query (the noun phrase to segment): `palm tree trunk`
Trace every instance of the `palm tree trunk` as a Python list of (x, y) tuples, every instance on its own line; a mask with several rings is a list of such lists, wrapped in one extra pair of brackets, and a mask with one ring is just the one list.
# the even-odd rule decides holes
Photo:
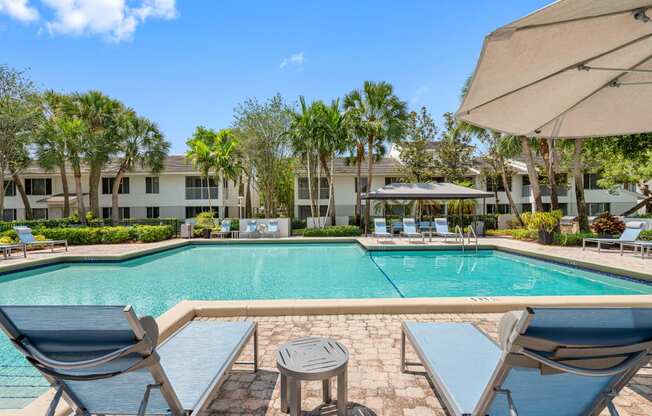
[(356, 165), (357, 169), (356, 176), (357, 180), (356, 199), (356, 205), (355, 218), (357, 226), (361, 226), (361, 185), (362, 187), (361, 178), (361, 167), (364, 151), (363, 145), (358, 143), (356, 147)]
[(548, 177), (549, 187), (550, 191), (551, 205), (551, 210), (559, 210), (559, 198), (558, 200), (556, 181), (555, 172), (552, 159), (551, 158), (551, 152), (552, 150), (549, 145), (548, 139), (542, 137), (539, 141), (540, 152), (543, 159), (546, 170)]
[(252, 210), (251, 189), (251, 175), (247, 174), (247, 180), (245, 192), (245, 217), (247, 218), (251, 218), (252, 216)]
[(585, 232), (589, 232), (590, 230), (588, 219), (588, 212), (584, 192), (582, 154), (583, 143), (584, 139), (580, 138), (575, 140), (575, 144), (573, 156), (573, 170), (576, 202), (578, 211), (578, 216), (580, 231)]
[(204, 176), (205, 176), (207, 188), (207, 197), (209, 210), (212, 214), (211, 194), (210, 191), (210, 177), (207, 171)]
[(332, 225), (335, 226), (336, 224), (336, 210), (335, 205), (334, 182), (333, 178), (334, 170), (334, 165), (335, 155), (333, 154), (331, 158), (331, 165), (328, 173), (329, 177), (329, 183), (330, 187), (329, 192), (329, 198), (330, 198), (329, 202), (331, 211)]
[(99, 218), (101, 215), (99, 203), (99, 188), (101, 180), (101, 167), (96, 164), (91, 164), (89, 174), (89, 195), (90, 209), (94, 217)]
[(500, 158), (499, 161), (501, 173), (501, 178), (510, 207), (512, 213), (516, 215), (517, 220), (522, 227), (524, 224), (519, 211), (513, 199), (512, 195), (507, 178), (507, 171), (505, 167), (504, 159)]
[(119, 190), (121, 183), (123, 177), (126, 170), (121, 166), (116, 175), (112, 187), (112, 191), (111, 195), (112, 203), (112, 222), (114, 226), (118, 224), (120, 220), (119, 213)]
[[(373, 162), (373, 154), (374, 136), (369, 134), (368, 139), (368, 157), (367, 161), (368, 163), (367, 186), (367, 193), (373, 189), (372, 186)], [(365, 222), (364, 226), (365, 234), (367, 233), (367, 227), (369, 222), (370, 216), (370, 212), (371, 208), (369, 199), (365, 204), (365, 216), (364, 220)]]
[(0, 167), (0, 183), (2, 187), (0, 193), (0, 220), (4, 220), (4, 210), (5, 194), (6, 190), (5, 183), (5, 171), (4, 167)]
[(73, 166), (74, 173), (75, 187), (77, 201), (78, 213), (80, 220), (82, 224), (86, 224), (86, 210), (85, 203), (83, 197), (82, 185), (81, 172), (80, 166), (76, 165), (78, 166)]
[(62, 184), (63, 194), (64, 200), (63, 213), (63, 217), (66, 218), (70, 216), (70, 207), (69, 194), (69, 190), (66, 173), (65, 165), (63, 162), (60, 166), (60, 173)]
[(313, 185), (311, 165), (311, 156), (309, 152), (306, 157), (307, 161), (307, 167), (308, 187), (309, 199), (310, 203), (310, 207), (311, 217), (314, 218), (315, 216), (315, 203), (313, 193)]
[(12, 169), (11, 172), (12, 178), (15, 184), (17, 189), (19, 192), (24, 206), (25, 212), (25, 220), (31, 220), (32, 218), (31, 205), (29, 200), (26, 194), (24, 186), (22, 181), (18, 174)]
[(539, 182), (538, 173), (537, 173), (531, 148), (529, 139), (525, 136), (520, 136), (523, 152), (525, 158), (530, 184), (534, 198), (535, 204), (535, 211), (539, 212), (543, 211), (543, 206)]

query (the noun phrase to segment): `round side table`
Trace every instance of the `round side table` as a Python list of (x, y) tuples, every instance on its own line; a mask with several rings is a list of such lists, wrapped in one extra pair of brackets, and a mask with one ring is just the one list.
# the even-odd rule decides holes
[(277, 367), (281, 375), (281, 409), (283, 413), (288, 413), (292, 416), (299, 416), (301, 412), (301, 380), (307, 381), (322, 380), (323, 398), (325, 403), (331, 402), (331, 378), (337, 377), (337, 416), (345, 416), (347, 405), (347, 368), (349, 357), (349, 351), (342, 344), (332, 339), (309, 337), (294, 340), (282, 345), (277, 352)]

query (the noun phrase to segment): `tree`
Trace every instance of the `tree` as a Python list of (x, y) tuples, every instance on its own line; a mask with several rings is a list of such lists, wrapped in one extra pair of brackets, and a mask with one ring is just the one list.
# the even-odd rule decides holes
[(117, 150), (116, 146), (119, 141), (115, 138), (115, 132), (118, 115), (125, 109), (120, 102), (109, 97), (98, 91), (90, 91), (83, 94), (74, 94), (71, 111), (75, 117), (83, 121), (85, 125), (81, 148), (84, 160), (89, 165), (89, 191), (90, 209), (95, 217), (100, 217), (99, 190), (102, 170), (110, 160)]
[(586, 139), (578, 138), (574, 140), (572, 163), (572, 168), (574, 179), (575, 194), (578, 213), (580, 232), (591, 232), (588, 218), (588, 208), (586, 202), (584, 193), (583, 162), (583, 157), (582, 153), (584, 141)]
[(193, 168), (199, 171), (202, 179), (206, 181), (208, 202), (209, 211), (212, 211), (210, 180), (211, 172), (216, 166), (216, 158), (214, 152), (213, 145), (216, 133), (212, 130), (206, 128), (202, 126), (198, 126), (192, 136), (186, 142), (188, 149), (185, 156), (191, 161)]
[(27, 77), (25, 72), (16, 70), (0, 64), (0, 184), (2, 184), (2, 192), (0, 192), (0, 215), (4, 209), (5, 172), (9, 171), (24, 204), (26, 218), (31, 220), (31, 207), (24, 188), (19, 172), (29, 165), (30, 159), (29, 147), (39, 129), (43, 121), (40, 98), (33, 84)]
[(116, 147), (116, 161), (118, 169), (114, 178), (112, 188), (112, 222), (116, 225), (119, 221), (119, 191), (124, 175), (136, 166), (147, 167), (154, 173), (161, 171), (166, 157), (170, 148), (170, 143), (166, 141), (156, 124), (145, 118), (137, 116), (133, 110), (127, 109), (117, 116), (115, 129)]
[(68, 138), (66, 134), (66, 124), (70, 121), (66, 118), (65, 111), (67, 97), (52, 91), (48, 91), (43, 94), (43, 98), (45, 121), (39, 134), (35, 141), (36, 147), (36, 154), (38, 162), (44, 169), (49, 170), (58, 169), (62, 183), (63, 196), (64, 200), (63, 213), (63, 217), (70, 217), (70, 207), (69, 190), (67, 178), (66, 165), (69, 158), (68, 153)]
[(430, 114), (425, 107), (422, 107), (419, 113), (413, 111), (410, 114), (407, 123), (405, 138), (398, 143), (398, 148), (400, 152), (399, 157), (402, 163), (400, 170), (407, 180), (413, 182), (423, 182), (429, 180), (433, 177), (434, 161), (432, 154), (428, 150), (429, 146), (435, 142), (437, 134), (437, 128)]
[(244, 146), (243, 151), (248, 152), (257, 188), (263, 197), (264, 213), (267, 218), (273, 217), (280, 200), (274, 191), (278, 188), (278, 182), (282, 179), (287, 159), (290, 155), (289, 132), (292, 118), (291, 110), (279, 94), (262, 103), (255, 99), (249, 99), (235, 108), (235, 126), (238, 130)]
[(524, 136), (519, 136), (520, 141), (523, 154), (524, 157), (533, 196), (535, 203), (535, 211), (542, 212), (543, 208), (542, 198), (539, 180), (539, 176), (534, 159), (530, 139)]
[[(379, 82), (365, 81), (362, 90), (353, 90), (344, 97), (344, 109), (351, 112), (351, 116), (358, 117), (357, 126), (367, 138), (367, 154), (372, 155), (376, 141), (396, 142), (403, 137), (408, 117), (407, 104), (396, 96), (392, 85), (386, 82)], [(368, 191), (372, 189), (373, 166), (374, 161), (373, 157), (368, 157), (367, 182)], [(365, 229), (370, 216), (370, 204), (365, 204)]]
[(455, 119), (451, 113), (444, 113), (445, 128), (438, 143), (434, 165), (436, 172), (444, 177), (444, 181), (454, 183), (462, 182), (473, 163), (473, 153), (474, 149), (471, 143), (471, 134), (459, 123)]

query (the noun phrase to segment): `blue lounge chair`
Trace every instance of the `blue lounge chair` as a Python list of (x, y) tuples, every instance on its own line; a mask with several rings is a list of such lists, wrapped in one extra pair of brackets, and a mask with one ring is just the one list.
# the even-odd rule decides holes
[[(214, 394), (228, 375), (232, 366), (249, 340), (254, 338), (254, 358), (257, 353), (256, 323), (251, 322), (191, 321), (158, 345), (158, 328), (154, 319), (150, 317), (137, 318), (131, 306), (0, 306), (0, 327), (29, 362), (49, 381), (56, 392), (46, 415), (53, 416), (58, 402), (63, 398), (78, 415), (104, 414), (171, 415), (178, 416), (195, 415), (205, 410)], [(251, 363), (257, 371), (257, 357)]]
[(435, 223), (436, 235), (444, 238), (445, 241), (452, 237), (457, 241), (459, 239), (460, 235), (454, 232), (450, 232), (448, 226), (448, 222), (446, 218), (436, 218)]
[(40, 246), (49, 245), (53, 253), (54, 251), (54, 245), (61, 244), (65, 246), (65, 251), (68, 251), (68, 245), (67, 240), (38, 240), (33, 236), (32, 231), (29, 227), (23, 226), (15, 226), (13, 228), (17, 235), (19, 239), (19, 243), (21, 244), (26, 248), (29, 246)]
[[(607, 407), (611, 416), (619, 415), (612, 400), (642, 366), (646, 365), (652, 357), (652, 308), (529, 308), (522, 312), (506, 313), (499, 325), (500, 346), (471, 324), (402, 322), (401, 368), (404, 372), (408, 365), (423, 364), (446, 408), (455, 416), (505, 415), (516, 416), (579, 415), (596, 416)], [(420, 359), (420, 363), (405, 362), (405, 340), (407, 336)]]
[(403, 218), (403, 230), (400, 235), (408, 237), (409, 242), (414, 238), (421, 238), (422, 242), (426, 242), (423, 234), (417, 231), (416, 226), (415, 220), (412, 218)]
[(218, 231), (214, 231), (211, 233), (211, 237), (215, 235), (219, 238), (225, 238), (231, 235), (231, 221), (228, 219), (223, 219), (220, 225), (220, 230)]
[(598, 252), (600, 252), (603, 244), (610, 245), (617, 244), (621, 244), (621, 254), (622, 252), (622, 248), (624, 244), (635, 242), (645, 227), (645, 223), (641, 221), (635, 221), (626, 223), (626, 227), (623, 233), (617, 238), (583, 238), (582, 250), (585, 250), (586, 244), (588, 242), (592, 242), (597, 243)]
[(261, 232), (262, 236), (265, 237), (279, 238), (280, 237), (280, 233), (278, 220), (270, 220), (267, 225), (267, 227), (265, 231)]
[(258, 229), (258, 224), (256, 220), (248, 220), (246, 223), (245, 227), (245, 231), (241, 232), (240, 233), (240, 237), (243, 238), (251, 238), (255, 237), (259, 234)]
[(377, 239), (377, 243), (381, 243), (382, 239), (388, 240), (386, 239), (392, 239), (392, 233), (387, 231), (387, 226), (385, 218), (374, 218), (374, 233), (371, 235)]

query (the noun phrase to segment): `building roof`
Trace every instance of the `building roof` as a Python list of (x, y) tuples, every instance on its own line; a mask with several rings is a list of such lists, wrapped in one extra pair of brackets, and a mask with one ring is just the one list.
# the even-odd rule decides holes
[[(373, 167), (373, 173), (382, 176), (394, 175), (399, 176), (401, 175), (400, 169), (401, 163), (396, 159), (392, 157), (384, 157), (379, 160), (374, 162)], [(339, 157), (334, 160), (334, 175), (356, 175), (357, 171), (357, 167), (355, 163), (348, 162), (348, 158)], [(368, 164), (366, 160), (364, 160), (361, 167), (362, 176), (367, 176), (367, 168)], [(296, 173), (301, 174), (305, 174), (306, 172), (305, 166), (299, 164), (296, 169)]]
[[(163, 167), (163, 171), (167, 173), (195, 173), (196, 171), (184, 155), (170, 155), (165, 158)], [(35, 162), (21, 171), (21, 175), (38, 175), (58, 173), (58, 170), (47, 171)], [(118, 164), (114, 161), (108, 163), (102, 171), (103, 174), (116, 174), (118, 170)], [(128, 173), (149, 173), (152, 171), (148, 168), (137, 165)], [(82, 173), (88, 173), (89, 169), (87, 165), (82, 165), (81, 169)], [(72, 168), (69, 164), (66, 168), (68, 173), (72, 175)]]
[(448, 183), (394, 183), (362, 195), (362, 199), (387, 200), (444, 200), (467, 199), (483, 198), (493, 196), (492, 193)]

